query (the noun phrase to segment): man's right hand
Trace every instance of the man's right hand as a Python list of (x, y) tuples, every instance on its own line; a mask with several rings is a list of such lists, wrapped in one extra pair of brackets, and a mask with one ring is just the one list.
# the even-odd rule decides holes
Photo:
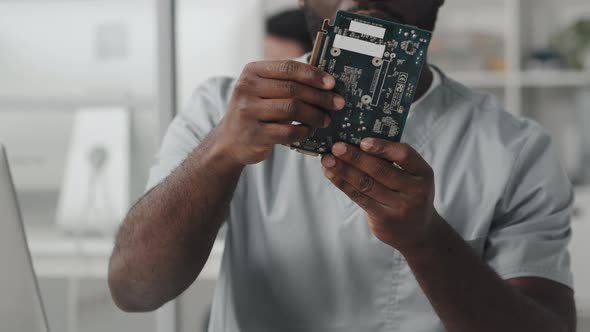
[[(226, 114), (216, 130), (216, 144), (235, 162), (240, 165), (256, 164), (268, 158), (275, 144), (290, 144), (303, 141), (309, 137), (313, 128), (324, 128), (329, 126), (331, 120), (327, 111), (338, 111), (344, 108), (345, 104), (344, 98), (332, 92), (336, 82), (331, 75), (313, 66), (293, 61), (262, 61), (247, 65), (238, 80)], [(302, 123), (294, 126), (293, 122)]]

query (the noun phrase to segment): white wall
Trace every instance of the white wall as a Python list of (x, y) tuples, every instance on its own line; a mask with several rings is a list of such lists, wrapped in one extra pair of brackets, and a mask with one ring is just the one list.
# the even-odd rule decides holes
[(204, 80), (213, 76), (226, 76), (237, 77), (248, 62), (263, 59), (264, 31), (264, 18), (262, 0), (179, 0), (178, 5), (178, 37), (179, 105), (184, 105), (196, 87)]
[[(38, 96), (61, 97), (65, 96), (72, 97), (136, 95), (145, 96), (155, 94), (155, 66), (156, 54), (155, 13), (152, 1), (139, 0), (117, 1), (112, 0), (102, 1), (95, 0), (77, 1), (58, 0), (54, 1), (8, 1), (0, 2), (0, 71), (0, 96), (23, 97)], [(100, 57), (97, 51), (99, 47), (99, 30), (115, 26), (120, 28), (123, 33), (113, 38), (120, 38), (124, 43), (125, 54), (119, 58), (105, 59)]]

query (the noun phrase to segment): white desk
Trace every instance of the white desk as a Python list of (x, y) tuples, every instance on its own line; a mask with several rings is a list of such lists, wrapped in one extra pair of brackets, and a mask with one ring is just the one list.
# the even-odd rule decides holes
[[(39, 277), (69, 277), (106, 279), (108, 274), (108, 264), (114, 243), (112, 238), (84, 238), (79, 241), (54, 229), (40, 228), (27, 228), (29, 244), (36, 272)], [(217, 279), (219, 269), (223, 252), (224, 243), (216, 240), (210, 257), (199, 278), (208, 279)]]
[[(108, 265), (114, 242), (112, 238), (85, 238), (78, 240), (62, 233), (55, 229), (39, 228), (27, 228), (28, 240), (36, 273), (39, 278), (51, 278), (66, 279), (68, 283), (67, 306), (67, 332), (77, 332), (78, 321), (79, 281), (83, 279), (93, 279), (108, 280)], [(216, 280), (218, 275), (224, 246), (222, 241), (217, 241), (214, 245), (211, 255), (198, 279)], [(156, 332), (171, 332), (171, 325), (170, 318), (175, 316), (176, 305), (172, 302), (155, 313)]]

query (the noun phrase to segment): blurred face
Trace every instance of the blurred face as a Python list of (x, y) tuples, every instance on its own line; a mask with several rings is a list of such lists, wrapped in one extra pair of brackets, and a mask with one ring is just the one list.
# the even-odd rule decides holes
[(315, 33), (321, 29), (321, 24), (325, 18), (333, 18), (337, 10), (346, 10), (399, 23), (413, 25), (428, 30), (433, 30), (434, 26), (440, 6), (444, 3), (444, 0), (299, 0), (300, 7), (305, 11), (310, 31), (315, 37)]

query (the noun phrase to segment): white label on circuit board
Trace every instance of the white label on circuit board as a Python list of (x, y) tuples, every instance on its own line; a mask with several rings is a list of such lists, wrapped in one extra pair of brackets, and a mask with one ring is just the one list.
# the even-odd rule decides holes
[(350, 26), (349, 31), (358, 33), (382, 39), (385, 37), (386, 29), (384, 28), (379, 27), (355, 21), (352, 21)]
[(340, 35), (336, 35), (334, 42), (334, 47), (349, 51), (358, 53), (377, 58), (383, 58), (384, 53), (386, 49), (386, 46), (344, 36)]

